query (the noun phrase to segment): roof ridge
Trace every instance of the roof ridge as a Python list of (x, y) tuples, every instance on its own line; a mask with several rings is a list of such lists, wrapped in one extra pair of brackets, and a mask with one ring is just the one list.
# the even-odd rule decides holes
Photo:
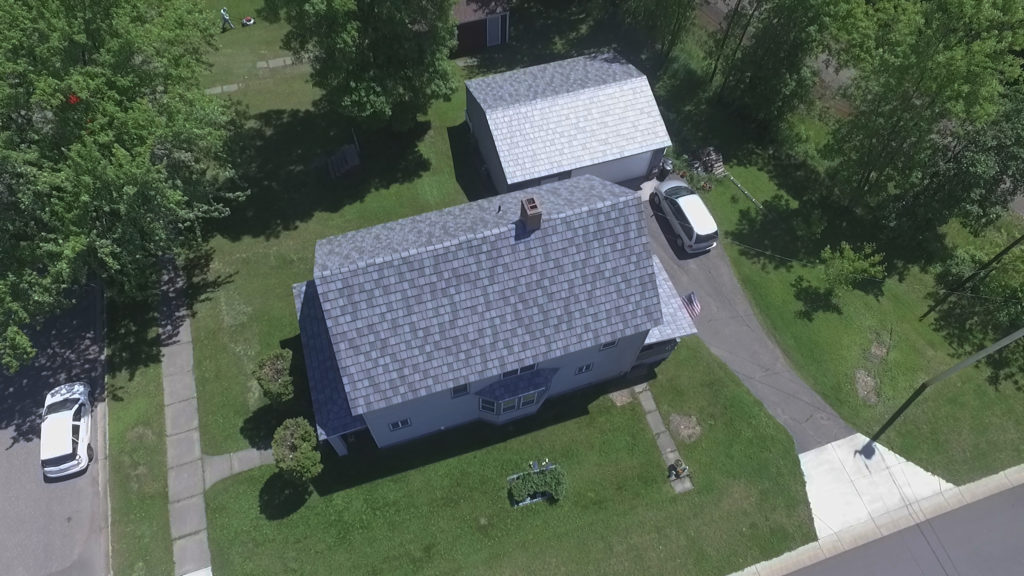
[(571, 97), (575, 98), (588, 93), (602, 91), (612, 88), (619, 88), (620, 85), (632, 82), (643, 81), (653, 94), (653, 90), (646, 76), (641, 75), (636, 77), (628, 78), (595, 86), (591, 86), (572, 91), (555, 94), (524, 101), (506, 104), (500, 104), (483, 110), (485, 116), (489, 116), (489, 112), (503, 112), (520, 108), (532, 107), (541, 104), (548, 104), (563, 99)]

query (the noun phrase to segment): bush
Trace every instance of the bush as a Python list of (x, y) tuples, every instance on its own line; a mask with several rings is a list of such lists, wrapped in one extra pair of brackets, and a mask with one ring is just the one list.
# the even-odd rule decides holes
[(294, 395), (294, 383), (288, 372), (292, 358), (291, 350), (283, 349), (264, 357), (258, 361), (254, 374), (256, 380), (265, 398), (274, 405), (281, 405), (290, 401)]
[(318, 449), (318, 443), (315, 432), (307, 420), (300, 418), (291, 418), (283, 422), (276, 430), (272, 442), (272, 449), (276, 464), (280, 472), (296, 482), (307, 483), (319, 474), (322, 470), (321, 455)]
[(509, 494), (516, 503), (528, 500), (533, 494), (549, 493), (554, 501), (560, 500), (564, 496), (566, 487), (566, 477), (564, 472), (559, 468), (542, 469), (537, 472), (528, 472), (511, 481), (509, 485)]
[(855, 250), (845, 242), (841, 242), (839, 249), (834, 250), (829, 245), (822, 251), (821, 256), (824, 266), (824, 278), (827, 286), (836, 291), (848, 290), (863, 281), (874, 279), (880, 280), (884, 278), (883, 254), (876, 254), (874, 244), (865, 244), (860, 251)]

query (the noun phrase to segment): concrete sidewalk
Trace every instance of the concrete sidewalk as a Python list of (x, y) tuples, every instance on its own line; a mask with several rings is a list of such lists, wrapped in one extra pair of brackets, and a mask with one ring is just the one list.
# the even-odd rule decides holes
[(210, 555), (206, 530), (207, 526), (204, 495), (204, 476), (198, 424), (198, 412), (193, 370), (193, 352), (190, 325), (183, 296), (184, 280), (175, 268), (166, 274), (164, 280), (164, 293), (161, 310), (162, 373), (164, 392), (169, 508), (175, 575), (210, 574)]

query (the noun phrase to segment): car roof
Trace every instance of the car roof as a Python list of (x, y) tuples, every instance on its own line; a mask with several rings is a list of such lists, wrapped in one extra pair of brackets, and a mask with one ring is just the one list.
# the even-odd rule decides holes
[(48, 415), (42, 422), (40, 437), (40, 452), (42, 460), (63, 456), (72, 452), (72, 425), (73, 409)]
[(676, 199), (687, 218), (697, 234), (705, 235), (713, 233), (717, 231), (717, 225), (712, 216), (701, 199), (698, 194), (690, 194)]

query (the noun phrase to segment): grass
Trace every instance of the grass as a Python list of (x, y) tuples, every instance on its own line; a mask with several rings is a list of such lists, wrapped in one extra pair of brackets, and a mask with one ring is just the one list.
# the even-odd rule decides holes
[[(247, 83), (264, 75), (256, 67), (256, 63), (289, 55), (279, 46), (288, 26), (282, 22), (271, 23), (260, 16), (263, 0), (234, 0), (227, 8), (236, 29), (216, 35), (216, 46), (217, 50), (211, 58), (210, 72), (204, 82), (207, 87), (236, 83)], [(220, 9), (225, 5), (222, 0), (206, 0), (204, 4), (210, 16), (209, 20), (212, 26), (219, 31), (221, 22)], [(250, 27), (242, 27), (241, 22), (244, 16), (253, 16), (256, 20), (256, 24)]]
[(141, 367), (134, 375), (124, 372), (111, 376), (107, 385), (109, 429), (109, 489), (111, 508), (111, 537), (113, 553), (113, 573), (129, 575), (158, 574), (162, 575), (174, 573), (168, 512), (164, 414), (161, 367), (158, 362)]
[[(665, 468), (637, 401), (618, 408), (595, 390), (548, 402), (536, 417), (505, 426), (471, 425), (386, 451), (371, 450), (341, 459), (328, 457), (328, 468), (315, 484), (316, 494), (280, 509), (278, 482), (270, 466), (219, 482), (206, 494), (213, 561), (219, 574), (333, 574), (340, 565), (350, 574), (515, 574), (541, 567), (548, 574), (598, 574), (653, 573), (670, 565), (675, 573), (716, 575), (729, 573), (813, 540), (814, 534), (798, 462), (786, 433), (723, 365), (695, 338), (689, 338), (660, 369), (651, 387), (664, 412), (695, 414), (705, 429), (702, 438), (680, 449), (694, 471), (695, 491), (676, 496), (664, 478)], [(546, 457), (560, 465), (568, 474), (568, 493), (561, 502), (511, 510), (505, 492), (505, 476), (524, 469), (527, 460)], [(241, 541), (259, 541), (259, 547), (237, 546)]]
[[(801, 376), (850, 424), (870, 437), (922, 381), (959, 361), (941, 334), (917, 318), (927, 309), (934, 282), (928, 273), (916, 267), (864, 290), (842, 294), (834, 304), (817, 299), (814, 287), (823, 284), (820, 268), (746, 249), (735, 241), (790, 257), (794, 251), (785, 249), (785, 238), (771, 237), (772, 222), (795, 218), (800, 208), (764, 171), (748, 166), (730, 166), (730, 171), (755, 197), (768, 203), (769, 214), (762, 214), (728, 181), (720, 182), (707, 198), (726, 239), (723, 245), (740, 280), (764, 323)], [(987, 369), (976, 366), (929, 390), (880, 440), (901, 455), (957, 484), (974, 480), (1024, 461), (1024, 446), (1019, 441), (1019, 431), (1024, 424), (1024, 394), (1010, 386), (996, 388), (987, 383)], [(855, 388), (855, 374), (860, 370), (877, 380), (878, 403), (872, 405), (861, 399)], [(986, 242), (988, 238), (972, 238), (952, 226), (949, 233), (956, 242)], [(872, 353), (872, 346), (888, 349), (884, 357)], [(768, 225), (750, 226), (756, 220), (768, 221)], [(1021, 225), (1007, 221), (1001, 227)], [(764, 231), (760, 239), (751, 230)], [(794, 228), (778, 226), (784, 233)]]

